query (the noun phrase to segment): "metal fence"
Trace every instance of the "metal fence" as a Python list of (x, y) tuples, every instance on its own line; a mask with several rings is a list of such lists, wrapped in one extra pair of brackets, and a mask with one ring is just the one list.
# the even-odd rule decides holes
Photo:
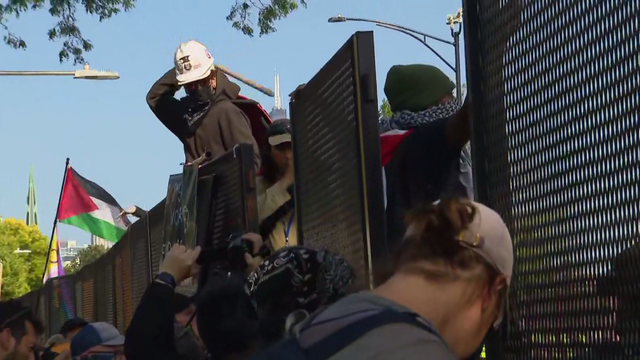
[(386, 254), (384, 218), (384, 201), (382, 187), (382, 173), (377, 123), (377, 103), (373, 32), (358, 32), (352, 36), (308, 83), (292, 95), (290, 106), (293, 129), (297, 220), (299, 240), (307, 246), (327, 248), (341, 254), (356, 270), (356, 288), (363, 289), (371, 287), (373, 283), (374, 264), (381, 264)]
[[(46, 337), (57, 333), (65, 321), (76, 316), (81, 317), (90, 322), (102, 321), (111, 323), (124, 333), (149, 283), (158, 270), (163, 254), (163, 242), (165, 198), (142, 218), (131, 225), (121, 239), (104, 255), (92, 263), (83, 267), (75, 274), (50, 279), (41, 289), (28, 293), (19, 299), (32, 308), (45, 323)], [(251, 145), (241, 144), (199, 170), (200, 181), (215, 174), (215, 195), (204, 196), (206, 187), (200, 189), (206, 211), (200, 211), (205, 217), (204, 222), (212, 220), (211, 233), (205, 225), (200, 233), (213, 238), (228, 239), (231, 234), (257, 231), (258, 225), (253, 149)], [(196, 285), (185, 281), (176, 291), (193, 296)], [(205, 248), (211, 248), (210, 240), (205, 239), (198, 244)], [(216, 205), (212, 210), (209, 203), (213, 201)]]
[[(89, 321), (103, 321), (111, 323), (124, 333), (143, 294), (152, 277), (157, 271), (162, 253), (162, 240), (164, 205), (164, 200), (148, 212), (148, 216), (134, 223), (120, 241), (115, 244), (106, 254), (94, 262), (82, 268), (75, 274), (50, 279), (40, 290), (30, 292), (19, 299), (34, 310), (38, 306), (37, 315), (45, 321), (47, 337), (57, 333), (64, 321), (75, 316), (81, 317)], [(40, 296), (39, 307), (37, 300)]]
[(640, 83), (640, 0), (602, 1), (580, 0), (526, 1), (465, 0), (465, 20), (470, 92), (474, 108), (474, 173), (479, 200), (496, 209), (507, 221), (513, 236), (516, 258), (511, 296), (512, 320), (502, 331), (500, 343), (488, 344), (488, 357), (511, 359), (594, 359), (639, 358), (640, 337), (640, 252), (638, 248), (640, 201), (640, 94), (638, 90)]
[[(473, 100), (473, 158), (477, 198), (500, 213), (511, 230), (516, 258), (510, 302), (512, 310), (498, 341), (487, 342), (488, 359), (622, 359), (640, 357), (640, 228), (640, 91), (640, 0), (612, 1), (578, 0), (465, 0), (465, 31), (470, 95)], [(355, 179), (363, 179), (363, 148), (358, 152), (341, 145), (357, 142), (363, 144), (361, 115), (376, 116), (354, 108), (358, 103), (349, 92), (363, 80), (357, 71), (372, 71), (350, 53), (342, 50), (320, 71), (328, 80), (312, 79), (291, 106), (296, 136), (296, 195), (312, 201), (297, 208), (304, 242), (334, 248), (367, 275), (365, 251), (368, 245), (364, 233), (374, 225), (352, 214), (362, 214), (363, 188)], [(49, 332), (54, 334), (61, 323), (72, 313), (92, 321), (112, 321), (123, 332), (161, 257), (163, 201), (149, 212), (148, 221), (139, 219), (106, 256), (73, 275), (50, 280), (43, 289), (23, 296), (24, 303), (33, 305), (40, 298), (39, 316), (48, 320)], [(331, 149), (323, 148), (318, 138), (333, 144)], [(332, 177), (317, 177), (317, 172), (336, 174)], [(351, 205), (352, 212), (343, 211), (341, 205)], [(333, 171), (339, 162), (342, 172)]]

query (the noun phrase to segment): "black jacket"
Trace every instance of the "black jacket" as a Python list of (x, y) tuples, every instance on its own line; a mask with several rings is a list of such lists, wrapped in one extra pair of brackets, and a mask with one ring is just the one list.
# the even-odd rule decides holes
[(405, 231), (405, 213), (422, 204), (428, 204), (447, 196), (455, 196), (468, 197), (467, 190), (463, 184), (459, 181), (461, 148), (453, 147), (447, 143), (445, 130), (449, 119), (440, 119), (416, 127), (397, 148), (391, 160), (385, 167), (387, 203), (386, 210), (387, 239), (390, 249), (395, 250), (401, 241)]
[(148, 287), (135, 311), (125, 337), (125, 354), (127, 359), (136, 360), (152, 359), (157, 360), (175, 360), (179, 359), (175, 344), (173, 305), (174, 290), (167, 285), (154, 281)]
[(148, 93), (146, 99), (149, 106), (158, 119), (183, 143), (186, 161), (190, 162), (200, 157), (207, 151), (211, 151), (214, 158), (219, 156), (230, 150), (236, 145), (242, 143), (252, 144), (254, 148), (254, 160), (256, 171), (260, 166), (260, 153), (256, 142), (252, 134), (250, 120), (232, 101), (236, 99), (240, 91), (240, 87), (229, 80), (223, 72), (217, 70), (217, 87), (209, 108), (195, 109), (192, 102), (188, 98), (176, 99), (175, 94), (180, 88), (177, 81), (175, 70), (171, 69), (160, 78), (152, 87)]

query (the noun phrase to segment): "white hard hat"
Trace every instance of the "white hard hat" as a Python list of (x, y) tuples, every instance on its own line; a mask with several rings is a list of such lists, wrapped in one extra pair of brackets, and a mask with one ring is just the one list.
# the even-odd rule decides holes
[(214, 64), (214, 59), (204, 45), (194, 40), (179, 44), (175, 54), (175, 67), (178, 83), (180, 85), (182, 85), (203, 79), (210, 75)]

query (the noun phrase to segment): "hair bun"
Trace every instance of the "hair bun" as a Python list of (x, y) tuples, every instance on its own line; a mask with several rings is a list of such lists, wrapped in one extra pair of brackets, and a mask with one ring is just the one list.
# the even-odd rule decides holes
[(406, 240), (422, 248), (432, 256), (449, 258), (454, 256), (464, 249), (460, 244), (458, 240), (461, 233), (468, 228), (475, 216), (476, 212), (475, 208), (472, 203), (464, 199), (452, 198), (448, 198), (426, 206), (417, 209), (409, 214), (407, 218), (407, 225), (413, 227), (413, 231), (408, 234)]

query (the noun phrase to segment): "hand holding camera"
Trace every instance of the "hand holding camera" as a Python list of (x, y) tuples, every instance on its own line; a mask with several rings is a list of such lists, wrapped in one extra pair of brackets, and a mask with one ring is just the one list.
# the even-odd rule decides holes
[(173, 276), (173, 277), (178, 284), (186, 279), (196, 275), (199, 271), (199, 267), (196, 263), (201, 251), (199, 246), (193, 249), (189, 249), (185, 246), (180, 244), (175, 244), (166, 255), (164, 260), (160, 266), (159, 273), (165, 272)]
[(242, 236), (242, 240), (244, 240), (251, 243), (252, 247), (250, 249), (252, 250), (251, 253), (245, 251), (244, 257), (247, 264), (247, 273), (250, 273), (255, 270), (260, 263), (262, 263), (263, 259), (260, 255), (263, 244), (263, 240), (261, 236), (257, 234), (253, 233), (247, 233)]

